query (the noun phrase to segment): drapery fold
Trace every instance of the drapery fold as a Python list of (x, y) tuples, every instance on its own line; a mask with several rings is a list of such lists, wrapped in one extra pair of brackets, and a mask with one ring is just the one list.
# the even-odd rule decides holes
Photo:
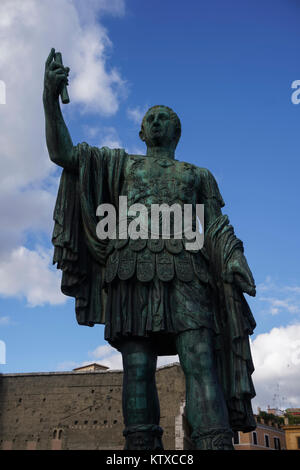
[(104, 270), (107, 254), (108, 240), (100, 240), (96, 234), (96, 227), (99, 220), (96, 215), (96, 208), (103, 203), (110, 203), (118, 208), (118, 198), (121, 188), (121, 178), (125, 155), (125, 151), (121, 149), (114, 149), (91, 147), (87, 143), (82, 143), (73, 148), (73, 159), (76, 163), (76, 171), (72, 172), (63, 169), (54, 212), (54, 228), (52, 238), (54, 249), (53, 264), (57, 264), (57, 268), (62, 270), (61, 290), (64, 294), (75, 298), (75, 310), (78, 323), (82, 325), (92, 326), (96, 323), (105, 323), (105, 316), (106, 293), (103, 287)]
[(254, 370), (249, 343), (249, 337), (253, 332), (256, 324), (244, 295), (235, 285), (224, 281), (226, 269), (228, 261), (235, 250), (243, 250), (243, 244), (236, 236), (227, 216), (222, 214), (209, 227), (205, 236), (205, 248), (209, 256), (212, 281), (214, 310), (215, 319), (218, 333), (216, 337), (216, 353), (219, 378), (225, 395), (232, 429), (247, 432), (255, 429), (256, 425), (253, 415), (251, 404), (251, 399), (255, 396), (255, 392), (251, 376)]

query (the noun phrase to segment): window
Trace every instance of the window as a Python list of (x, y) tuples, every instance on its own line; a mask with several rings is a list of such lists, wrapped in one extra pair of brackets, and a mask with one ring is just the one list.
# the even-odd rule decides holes
[(266, 435), (265, 433), (265, 447), (269, 448), (270, 447), (269, 440), (269, 435)]
[(62, 430), (55, 429), (53, 432), (53, 439), (57, 440), (55, 439), (61, 440), (62, 436)]
[(274, 447), (276, 450), (280, 450), (281, 448), (280, 439), (278, 437), (274, 437)]
[(235, 431), (234, 434), (233, 439), (233, 443), (235, 444), (239, 444), (239, 432)]
[(257, 445), (257, 432), (254, 431), (252, 434), (252, 440), (254, 445)]

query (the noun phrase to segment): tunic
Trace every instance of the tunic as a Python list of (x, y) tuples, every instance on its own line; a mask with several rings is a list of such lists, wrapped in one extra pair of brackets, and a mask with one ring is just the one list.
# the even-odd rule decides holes
[[(99, 323), (105, 323), (105, 338), (117, 348), (118, 341), (131, 335), (154, 337), (160, 354), (175, 354), (174, 338), (176, 334), (187, 329), (210, 328), (215, 334), (215, 346), (218, 374), (227, 404), (232, 430), (248, 432), (255, 429), (255, 421), (252, 414), (251, 401), (255, 394), (251, 376), (254, 370), (249, 343), (249, 335), (253, 333), (255, 322), (249, 307), (242, 293), (233, 285), (223, 282), (223, 276), (229, 258), (235, 249), (243, 250), (242, 242), (237, 239), (226, 215), (212, 216), (210, 212), (213, 206), (221, 208), (224, 204), (214, 177), (207, 169), (167, 158), (156, 160), (151, 157), (129, 155), (122, 149), (95, 148), (83, 143), (73, 148), (72, 162), (62, 173), (54, 214), (55, 223), (52, 239), (54, 250), (53, 261), (62, 272), (61, 290), (65, 294), (76, 298), (75, 308), (78, 324), (90, 326)], [(128, 196), (128, 206), (141, 202), (148, 208), (153, 204), (197, 204), (205, 203), (209, 222), (205, 227), (205, 242), (202, 250), (187, 251), (185, 247), (186, 239), (130, 239), (102, 240), (97, 237), (96, 229), (98, 221), (96, 210), (100, 204), (111, 203), (119, 214), (119, 195)]]
[[(207, 260), (200, 249), (189, 251), (185, 249), (186, 238), (174, 239), (174, 222), (168, 239), (163, 238), (160, 232), (158, 239), (117, 239), (110, 242), (109, 249), (110, 253), (106, 263), (105, 286), (107, 297), (105, 320), (105, 339), (117, 348), (118, 342), (125, 336), (154, 337), (158, 354), (176, 354), (175, 335), (186, 330), (204, 327), (216, 330), (212, 309)], [(128, 208), (134, 204), (143, 204), (148, 210), (149, 217), (148, 221), (149, 235), (151, 227), (151, 205), (156, 204), (179, 205), (183, 212), (185, 203), (193, 206), (193, 227), (195, 231), (195, 208), (207, 194), (207, 184), (208, 172), (193, 165), (165, 157), (157, 158), (128, 155), (123, 168), (123, 182), (120, 195), (127, 195)], [(222, 201), (215, 182), (216, 196)]]

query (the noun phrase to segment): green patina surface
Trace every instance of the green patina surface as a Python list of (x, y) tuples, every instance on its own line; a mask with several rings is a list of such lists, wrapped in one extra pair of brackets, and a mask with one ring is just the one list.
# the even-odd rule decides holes
[[(85, 143), (74, 146), (60, 110), (59, 95), (63, 94), (65, 102), (69, 70), (65, 68), (52, 50), (46, 62), (43, 102), (45, 111), (47, 146), (51, 160), (64, 168), (61, 179), (54, 215), (55, 224), (53, 233), (54, 261), (62, 271), (62, 291), (76, 299), (76, 316), (79, 324), (91, 326), (97, 323), (105, 323), (105, 339), (122, 353), (124, 366), (123, 409), (125, 427), (126, 449), (162, 449), (159, 409), (155, 379), (157, 355), (178, 354), (186, 379), (186, 415), (191, 428), (193, 441), (196, 449), (232, 449), (232, 430), (250, 431), (256, 427), (250, 404), (255, 393), (251, 378), (253, 367), (248, 338), (256, 325), (243, 293), (255, 296), (255, 283), (245, 257), (242, 243), (236, 236), (227, 216), (222, 213), (224, 203), (215, 179), (209, 170), (175, 159), (175, 150), (181, 134), (181, 125), (178, 116), (167, 106), (155, 106), (149, 109), (142, 121), (140, 136), (147, 146), (146, 155), (129, 155), (122, 149), (95, 148)], [(101, 204), (110, 202), (119, 213), (119, 195), (127, 196), (129, 205), (141, 203), (150, 210), (153, 204), (177, 204), (183, 208), (185, 204), (204, 204), (204, 248), (191, 251), (185, 249), (186, 238), (175, 239), (172, 232), (170, 239), (131, 239), (99, 240), (96, 231), (97, 224), (96, 209)]]

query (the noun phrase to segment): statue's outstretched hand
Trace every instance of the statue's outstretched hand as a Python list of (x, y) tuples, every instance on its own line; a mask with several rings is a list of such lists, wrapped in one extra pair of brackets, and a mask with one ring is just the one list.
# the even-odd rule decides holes
[(226, 272), (224, 276), (224, 281), (226, 282), (235, 284), (241, 291), (246, 293), (249, 295), (254, 297), (256, 294), (256, 288), (254, 279), (251, 271), (248, 265), (246, 258), (241, 250), (235, 250), (228, 262)]
[(47, 59), (45, 64), (44, 85), (44, 97), (47, 97), (49, 99), (58, 100), (60, 94), (64, 85), (68, 85), (68, 76), (70, 71), (69, 67), (65, 67), (55, 60), (55, 50), (53, 47)]

